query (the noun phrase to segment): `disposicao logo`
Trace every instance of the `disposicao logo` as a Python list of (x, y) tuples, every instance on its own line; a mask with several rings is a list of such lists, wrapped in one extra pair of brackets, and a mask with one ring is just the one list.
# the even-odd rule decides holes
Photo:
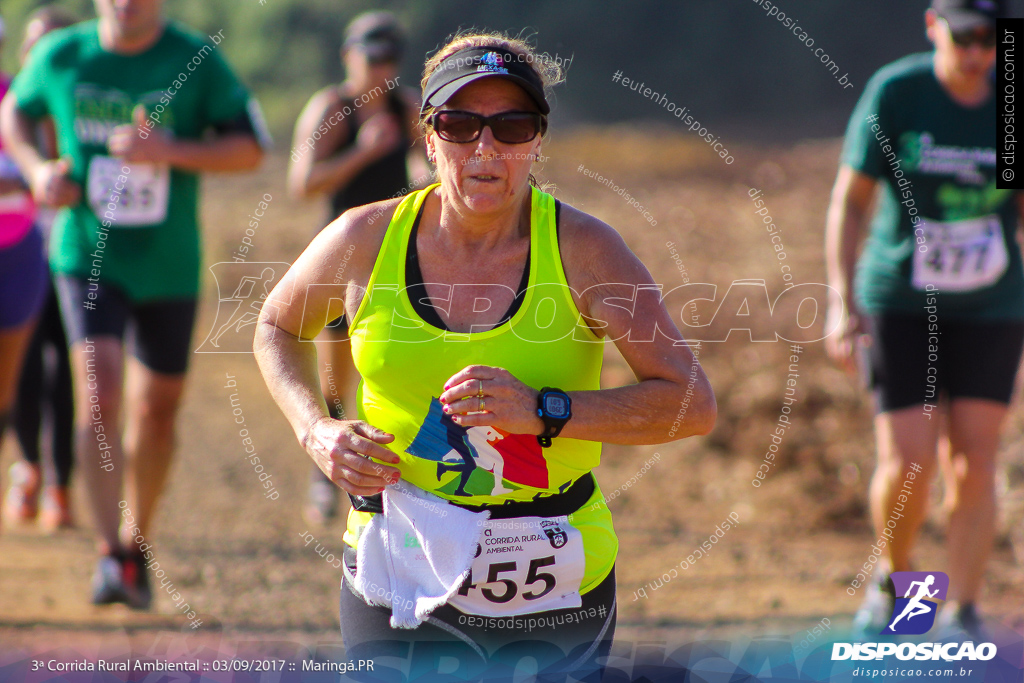
[(986, 661), (993, 659), (998, 651), (994, 643), (985, 643), (975, 646), (971, 640), (963, 643), (956, 642), (942, 643), (929, 642), (917, 643), (834, 643), (830, 660), (880, 660), (887, 656), (895, 654), (899, 660), (916, 660), (920, 661), (933, 660), (955, 661), (964, 660), (975, 661), (979, 660)]
[(895, 606), (888, 625), (880, 633), (888, 635), (920, 635), (929, 631), (933, 626), (938, 608), (938, 602), (946, 599), (949, 583), (948, 576), (942, 572), (894, 572), (890, 575), (895, 591)]
[[(946, 599), (949, 583), (948, 575), (941, 572), (895, 572), (890, 575), (895, 591), (895, 605), (888, 624), (880, 633), (884, 635), (920, 635), (929, 631), (933, 626), (938, 608), (938, 602)], [(880, 643), (834, 643), (831, 660), (879, 660), (893, 654), (900, 660), (988, 661), (995, 657), (998, 648), (992, 643), (982, 643), (978, 645), (969, 642)]]

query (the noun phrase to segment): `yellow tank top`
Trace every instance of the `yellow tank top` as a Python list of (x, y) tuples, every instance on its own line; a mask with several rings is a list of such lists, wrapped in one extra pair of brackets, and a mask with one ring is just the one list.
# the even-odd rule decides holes
[[(358, 417), (396, 437), (388, 447), (402, 458), (397, 467), (406, 481), (447, 500), (470, 505), (523, 501), (562, 492), (600, 463), (601, 443), (557, 437), (549, 448), (541, 448), (534, 435), (511, 434), (492, 427), (461, 427), (443, 412), (439, 399), (447, 379), (471, 363), (502, 367), (535, 390), (549, 385), (567, 391), (599, 389), (604, 342), (584, 324), (567, 285), (557, 242), (555, 202), (551, 195), (532, 188), (529, 286), (517, 313), (507, 322), (491, 330), (468, 333), (446, 331), (428, 324), (415, 312), (407, 292), (405, 266), (410, 233), (426, 199), (437, 185), (405, 196), (387, 229), (362, 301), (349, 327), (354, 363), (362, 378), (358, 393)], [(592, 498), (570, 521), (583, 533), (586, 562), (582, 593), (595, 586), (611, 571), (618, 546), (608, 509), (597, 486)], [(354, 546), (372, 513), (351, 511), (345, 541)]]

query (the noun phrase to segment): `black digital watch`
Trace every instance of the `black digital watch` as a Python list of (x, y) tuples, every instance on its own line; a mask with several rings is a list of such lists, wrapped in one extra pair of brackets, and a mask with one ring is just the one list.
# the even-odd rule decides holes
[(557, 437), (572, 416), (571, 407), (571, 399), (566, 393), (557, 388), (545, 387), (540, 390), (538, 397), (538, 415), (544, 423), (544, 431), (536, 438), (542, 447), (550, 447), (552, 443), (552, 438)]

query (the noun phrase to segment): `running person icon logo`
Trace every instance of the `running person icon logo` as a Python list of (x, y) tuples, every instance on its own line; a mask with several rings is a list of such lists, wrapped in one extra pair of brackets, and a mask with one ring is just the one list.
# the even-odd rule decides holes
[(252, 353), (253, 332), (264, 302), (274, 286), (291, 264), (283, 262), (219, 262), (209, 267), (217, 288), (217, 305), (215, 319), (205, 340), (195, 349), (195, 353)]
[(895, 605), (889, 624), (882, 630), (882, 634), (922, 635), (933, 627), (938, 608), (938, 601), (945, 601), (949, 583), (948, 575), (941, 572), (894, 572), (890, 576), (893, 582), (896, 596)]

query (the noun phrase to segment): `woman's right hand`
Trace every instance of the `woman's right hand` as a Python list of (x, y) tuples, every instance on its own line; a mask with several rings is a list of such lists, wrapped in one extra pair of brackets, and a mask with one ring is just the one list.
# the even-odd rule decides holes
[(399, 469), (380, 464), (369, 458), (396, 464), (400, 461), (399, 456), (382, 445), (393, 441), (395, 437), (361, 420), (337, 420), (324, 416), (312, 423), (303, 441), (303, 445), (321, 471), (338, 486), (352, 495), (369, 496), (382, 492), (387, 485), (397, 483), (400, 474)]
[(856, 353), (858, 347), (862, 342), (861, 337), (867, 333), (863, 318), (852, 302), (847, 306), (842, 300), (829, 305), (827, 317), (826, 329), (835, 329), (835, 332), (826, 338), (826, 349), (830, 358), (850, 374), (856, 374), (858, 359)]

